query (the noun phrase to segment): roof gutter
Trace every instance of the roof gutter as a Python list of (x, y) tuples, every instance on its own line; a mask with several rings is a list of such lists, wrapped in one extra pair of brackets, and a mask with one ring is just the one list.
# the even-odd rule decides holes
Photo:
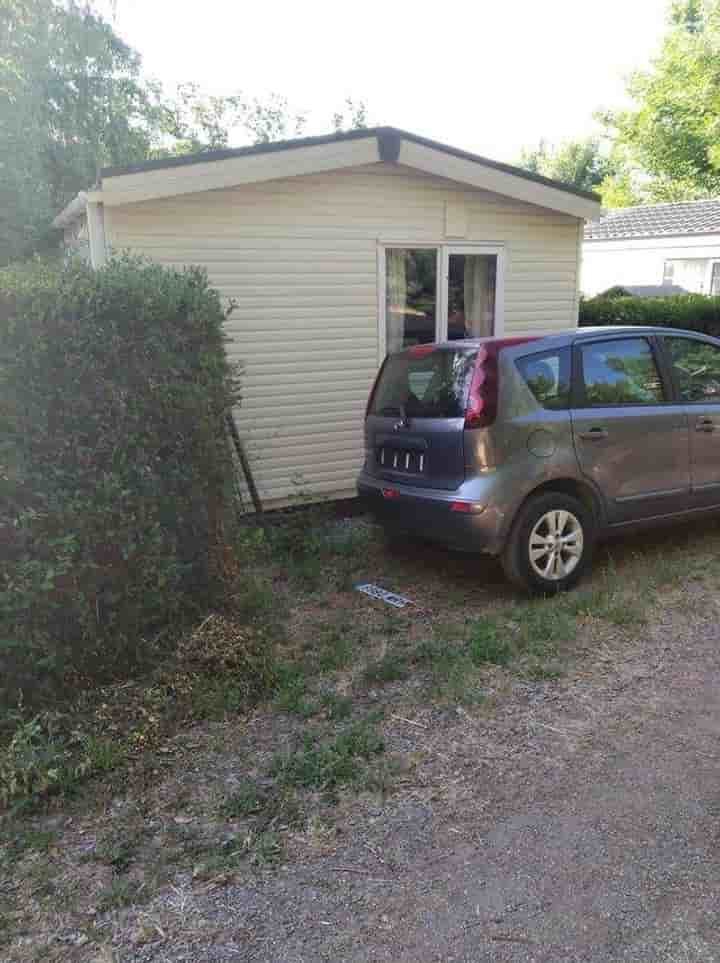
[(81, 191), (73, 200), (69, 202), (63, 210), (56, 216), (52, 222), (52, 227), (58, 229), (65, 229), (85, 215), (87, 206), (87, 192)]

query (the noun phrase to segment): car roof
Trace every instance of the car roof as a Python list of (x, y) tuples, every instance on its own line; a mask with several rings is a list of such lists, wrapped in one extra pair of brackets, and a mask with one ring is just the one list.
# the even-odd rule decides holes
[(436, 348), (478, 347), (489, 342), (505, 342), (508, 347), (520, 347), (524, 344), (539, 343), (550, 346), (560, 346), (595, 338), (599, 335), (607, 336), (668, 334), (679, 336), (690, 336), (705, 339), (720, 345), (720, 339), (700, 332), (662, 326), (642, 325), (608, 325), (571, 328), (546, 334), (509, 336), (496, 336), (481, 338), (472, 338), (438, 342)]

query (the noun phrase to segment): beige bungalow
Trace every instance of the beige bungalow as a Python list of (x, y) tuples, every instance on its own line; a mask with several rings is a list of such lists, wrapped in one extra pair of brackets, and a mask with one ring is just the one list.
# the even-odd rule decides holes
[(354, 495), (354, 479), (363, 459), (363, 417), (368, 392), (385, 353), (408, 344), (463, 336), (540, 334), (577, 325), (580, 255), (585, 221), (599, 215), (599, 199), (585, 192), (397, 129), (385, 127), (168, 159), (103, 170), (99, 184), (70, 203), (56, 219), (68, 244), (87, 248), (93, 265), (100, 266), (111, 251), (130, 249), (170, 266), (202, 264), (223, 296), (238, 304), (227, 322), (231, 356), (243, 365), (244, 401), (236, 416), (263, 502), (270, 507), (286, 504), (301, 492), (317, 498)]

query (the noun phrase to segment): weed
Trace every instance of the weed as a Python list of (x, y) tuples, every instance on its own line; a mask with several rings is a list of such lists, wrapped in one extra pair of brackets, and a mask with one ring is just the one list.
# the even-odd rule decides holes
[(554, 681), (562, 677), (563, 671), (559, 664), (553, 661), (545, 661), (535, 658), (531, 658), (526, 665), (523, 673), (525, 677), (533, 681)]
[(358, 781), (357, 788), (362, 791), (377, 793), (384, 799), (390, 792), (400, 769), (399, 761), (393, 759), (382, 760), (377, 766), (368, 768)]
[(274, 700), (274, 706), (283, 711), (297, 714), (304, 718), (308, 718), (316, 713), (318, 709), (317, 704), (307, 698), (307, 681), (301, 666), (290, 664), (282, 664), (277, 667), (277, 677), (278, 681), (276, 693)]
[(321, 672), (338, 670), (344, 668), (352, 662), (356, 646), (353, 635), (353, 629), (345, 625), (339, 626), (327, 626), (321, 634), (319, 648), (317, 654), (317, 665)]
[(123, 876), (114, 878), (100, 893), (97, 900), (97, 909), (99, 913), (104, 913), (130, 905), (139, 901), (140, 898), (148, 898), (151, 894), (147, 886), (127, 877)]
[(435, 676), (435, 694), (439, 700), (448, 703), (476, 706), (484, 702), (486, 698), (486, 694), (482, 686), (476, 666), (469, 657), (465, 656), (452, 663), (442, 677)]
[(541, 656), (554, 653), (559, 643), (573, 641), (577, 632), (577, 620), (553, 597), (552, 599), (537, 601), (515, 606), (512, 612), (512, 621), (516, 627), (516, 635), (519, 650), (530, 655)]
[(242, 861), (248, 858), (252, 865), (259, 867), (269, 866), (279, 861), (283, 854), (282, 839), (276, 831), (262, 829), (244, 834), (235, 834), (205, 852), (193, 868), (193, 879), (205, 879), (236, 874)]
[(265, 830), (251, 836), (246, 842), (246, 849), (253, 865), (261, 867), (271, 865), (279, 861), (283, 855), (282, 839), (277, 832)]
[(512, 660), (513, 650), (508, 635), (508, 630), (500, 625), (497, 619), (487, 617), (475, 622), (472, 627), (469, 645), (470, 656), (473, 662), (481, 664), (486, 663), (501, 665), (506, 665)]
[(0, 868), (18, 861), (28, 852), (36, 852), (44, 854), (48, 854), (57, 843), (57, 835), (55, 831), (49, 831), (28, 829), (23, 831), (11, 830), (0, 834)]
[(333, 692), (326, 692), (321, 697), (320, 701), (326, 712), (328, 719), (332, 721), (341, 721), (348, 718), (351, 714), (353, 705), (350, 697), (337, 694)]
[(32, 895), (39, 899), (46, 897), (54, 896), (56, 892), (56, 888), (55, 871), (52, 865), (46, 861), (41, 861), (32, 865), (29, 875), (29, 880), (31, 884)]
[(256, 576), (243, 577), (239, 590), (232, 596), (233, 609), (243, 622), (260, 622), (266, 625), (268, 620), (275, 621), (278, 617), (278, 597), (271, 583), (263, 580)]
[(245, 687), (230, 678), (199, 677), (193, 685), (190, 694), (190, 710), (193, 716), (200, 719), (221, 719), (229, 714), (236, 714), (246, 707), (247, 703)]
[(111, 739), (101, 739), (91, 734), (83, 738), (85, 754), (93, 771), (98, 772), (109, 772), (121, 766), (127, 758), (127, 748), (123, 744)]
[(312, 734), (306, 734), (301, 749), (276, 756), (271, 768), (271, 773), (276, 776), (283, 785), (295, 785), (309, 788), (329, 790), (355, 781), (362, 770), (362, 762), (384, 751), (384, 740), (367, 719), (347, 726), (331, 741), (321, 742)]
[(27, 720), (20, 720), (8, 744), (0, 752), (0, 806), (15, 802), (19, 804), (30, 804), (51, 793), (70, 793), (93, 769), (92, 761), (85, 752), (78, 751), (77, 742), (82, 747), (83, 739), (72, 742), (56, 731), (53, 718), (48, 715)]
[(134, 832), (124, 835), (115, 830), (96, 843), (92, 856), (95, 860), (111, 867), (119, 874), (125, 873), (133, 862), (141, 836), (140, 832)]
[(266, 796), (255, 783), (249, 780), (245, 780), (238, 789), (225, 799), (220, 807), (220, 815), (227, 819), (235, 819), (259, 813), (263, 808), (266, 802)]
[(370, 685), (380, 685), (404, 679), (408, 676), (408, 665), (406, 659), (396, 653), (386, 653), (382, 658), (367, 665), (363, 674), (364, 681)]

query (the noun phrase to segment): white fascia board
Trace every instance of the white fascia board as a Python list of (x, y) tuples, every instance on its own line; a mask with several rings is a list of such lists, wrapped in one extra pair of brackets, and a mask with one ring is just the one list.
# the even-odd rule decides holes
[(224, 159), (103, 177), (101, 191), (98, 196), (106, 206), (111, 206), (237, 186), (276, 179), (323, 172), (378, 162), (380, 158), (377, 137), (373, 135), (365, 138)]
[(583, 244), (585, 250), (593, 253), (634, 251), (645, 250), (672, 251), (674, 257), (681, 257), (685, 256), (698, 258), (707, 257), (717, 257), (720, 249), (720, 234), (674, 235), (639, 238), (611, 239), (584, 239)]
[(449, 179), (582, 219), (593, 219), (600, 215), (601, 203), (501, 170), (405, 139), (402, 139), (398, 162), (424, 172)]
[(66, 206), (52, 221), (52, 227), (58, 229), (65, 229), (85, 215), (87, 203), (87, 192), (79, 192), (77, 196), (71, 201)]

